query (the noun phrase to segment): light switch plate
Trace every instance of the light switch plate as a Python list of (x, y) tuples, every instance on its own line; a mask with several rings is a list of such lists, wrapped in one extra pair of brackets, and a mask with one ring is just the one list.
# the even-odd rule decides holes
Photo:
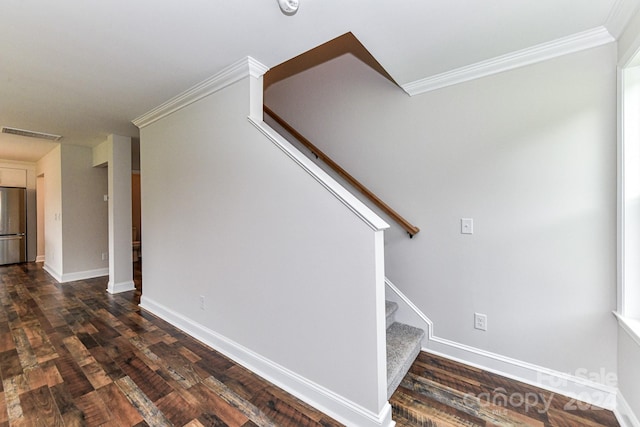
[(473, 219), (471, 218), (462, 218), (461, 221), (461, 234), (473, 234)]

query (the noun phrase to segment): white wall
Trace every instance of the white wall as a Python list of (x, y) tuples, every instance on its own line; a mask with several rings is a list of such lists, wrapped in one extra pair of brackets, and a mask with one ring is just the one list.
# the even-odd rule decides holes
[(141, 160), (143, 245), (144, 249), (142, 305), (171, 319), (197, 336), (216, 337), (219, 343), (233, 343), (267, 364), (283, 367), (289, 379), (303, 378), (377, 415), (386, 403), (384, 392), (386, 385), (378, 336), (383, 330), (383, 316), (378, 317), (377, 309), (383, 306), (380, 261), (381, 232), (375, 232), (254, 128), (247, 120), (249, 109), (249, 78), (243, 80), (141, 129)]
[(640, 348), (640, 328), (637, 323), (640, 316), (640, 274), (637, 267), (640, 242), (637, 232), (640, 228), (639, 216), (640, 174), (640, 130), (638, 126), (638, 112), (640, 112), (640, 63), (638, 53), (640, 49), (640, 12), (636, 12), (632, 18), (627, 28), (620, 38), (618, 45), (618, 64), (621, 69), (620, 75), (619, 112), (619, 200), (619, 298), (618, 367), (620, 398), (618, 404), (618, 411), (633, 420), (630, 424), (640, 426)]
[(57, 278), (61, 278), (63, 271), (63, 256), (62, 223), (61, 219), (62, 211), (62, 193), (61, 148), (59, 145), (38, 161), (37, 166), (37, 176), (44, 175), (45, 185), (46, 189), (45, 196), (45, 216), (44, 220), (45, 238), (45, 260), (44, 269)]
[(92, 148), (62, 144), (61, 148), (62, 172), (62, 192), (63, 246), (64, 252), (63, 273), (71, 277), (75, 274), (81, 273), (93, 277), (106, 274), (105, 270), (108, 266), (108, 260), (102, 260), (102, 253), (108, 253), (108, 205), (103, 198), (107, 191), (107, 171), (103, 168), (93, 168), (92, 163)]
[(92, 148), (69, 145), (60, 145), (42, 158), (37, 165), (37, 175), (44, 175), (45, 185), (45, 218), (44, 222), (45, 236), (45, 269), (59, 281), (63, 282), (104, 275), (107, 271), (107, 260), (102, 260), (102, 253), (108, 252), (108, 240), (107, 205), (102, 196), (107, 193), (107, 181), (106, 170), (92, 167)]
[[(616, 235), (616, 46), (612, 44), (417, 96), (412, 98), (349, 55), (340, 58), (271, 86), (265, 94), (265, 103), (406, 218), (423, 230), (411, 240), (395, 225), (386, 235), (386, 274), (434, 323), (434, 332), (438, 337), (546, 368), (574, 374), (578, 370), (616, 372), (616, 324), (611, 312), (615, 309)], [(474, 312), (488, 314), (488, 332), (473, 329)], [(475, 219), (475, 234), (460, 235), (460, 221), (462, 217)]]
[(108, 237), (109, 279), (107, 290), (111, 293), (119, 293), (134, 290), (132, 259), (132, 203), (131, 196), (132, 190), (131, 167), (131, 138), (112, 134), (104, 142), (93, 148), (93, 167), (107, 168), (108, 184)]

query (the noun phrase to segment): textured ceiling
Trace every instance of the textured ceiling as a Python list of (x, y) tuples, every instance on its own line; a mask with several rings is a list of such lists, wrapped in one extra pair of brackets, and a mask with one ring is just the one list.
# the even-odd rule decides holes
[[(281, 13), (275, 0), (252, 0), (241, 2), (193, 0), (186, 2), (163, 0), (61, 0), (56, 2), (40, 0), (3, 0), (0, 6), (0, 125), (64, 135), (63, 143), (93, 146), (101, 142), (111, 133), (137, 136), (132, 120), (249, 54), (270, 68), (350, 31), (400, 85), (605, 25), (615, 37), (623, 17), (618, 16), (620, 10), (627, 11), (637, 0), (478, 0), (429, 1), (421, 0), (390, 1), (372, 0), (300, 0), (299, 12), (291, 17)], [(6, 139), (0, 134), (0, 145)]]

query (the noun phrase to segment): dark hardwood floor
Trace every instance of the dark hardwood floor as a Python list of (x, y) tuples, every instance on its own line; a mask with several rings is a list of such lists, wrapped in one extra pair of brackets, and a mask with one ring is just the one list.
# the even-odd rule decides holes
[(0, 426), (246, 426), (336, 426), (340, 424), (152, 315), (138, 308), (139, 292), (133, 291), (112, 296), (106, 292), (106, 277), (59, 285), (35, 263), (0, 267), (0, 372), (2, 379), (0, 390)]
[(619, 425), (612, 412), (510, 379), (421, 351), (418, 358), (391, 399), (394, 417), (398, 427), (411, 426), (428, 427), (497, 426), (599, 427)]
[[(92, 279), (60, 285), (44, 272), (39, 264), (29, 263), (0, 267), (0, 426), (323, 426), (328, 427), (340, 424), (138, 307), (141, 279), (139, 262), (133, 271), (137, 290), (116, 295), (106, 293), (107, 278)], [(563, 426), (618, 426), (611, 413), (580, 405), (578, 411), (566, 410), (569, 399), (422, 352), (391, 401), (397, 426)], [(538, 397), (537, 405), (502, 405), (503, 400), (496, 400), (496, 393)], [(486, 402), (477, 399), (487, 393)], [(547, 409), (543, 402), (552, 402)]]

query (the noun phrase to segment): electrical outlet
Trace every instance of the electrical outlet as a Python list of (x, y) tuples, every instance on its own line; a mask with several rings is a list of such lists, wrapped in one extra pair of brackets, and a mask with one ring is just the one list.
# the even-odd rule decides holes
[(199, 298), (200, 309), (203, 310), (205, 310), (205, 298), (202, 294)]
[(475, 329), (481, 330), (483, 331), (487, 331), (487, 315), (479, 313), (474, 313), (474, 325)]
[(101, 255), (103, 261), (106, 260), (108, 260), (108, 253), (104, 253), (104, 251)]

